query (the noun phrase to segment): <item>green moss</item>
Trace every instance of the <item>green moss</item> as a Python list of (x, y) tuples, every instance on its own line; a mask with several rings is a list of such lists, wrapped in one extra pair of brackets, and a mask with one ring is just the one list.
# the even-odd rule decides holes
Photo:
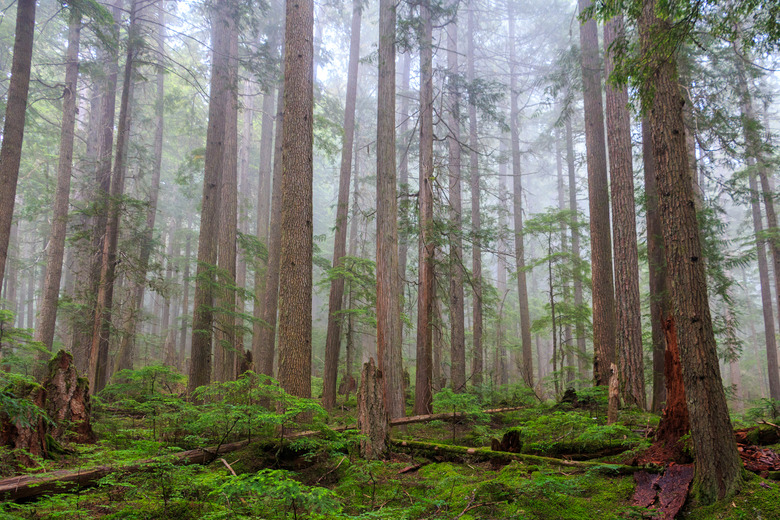
[(748, 519), (780, 520), (780, 484), (757, 477), (753, 477), (744, 481), (740, 491), (735, 495), (729, 498), (710, 505), (691, 508), (685, 515), (686, 520), (725, 520)]

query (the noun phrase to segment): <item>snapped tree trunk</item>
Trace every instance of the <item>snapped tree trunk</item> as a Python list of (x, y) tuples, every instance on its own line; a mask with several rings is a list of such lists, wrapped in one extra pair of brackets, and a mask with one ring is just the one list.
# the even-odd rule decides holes
[(363, 367), (358, 395), (358, 426), (363, 437), (360, 443), (361, 456), (367, 459), (382, 459), (386, 455), (390, 429), (389, 422), (389, 417), (385, 406), (383, 376), (382, 371), (377, 368), (372, 357)]

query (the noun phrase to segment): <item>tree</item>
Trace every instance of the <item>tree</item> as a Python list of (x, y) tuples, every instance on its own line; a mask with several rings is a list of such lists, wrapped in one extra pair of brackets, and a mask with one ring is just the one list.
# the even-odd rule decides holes
[(65, 86), (63, 92), (63, 103), (56, 190), (51, 227), (47, 251), (46, 274), (43, 287), (37, 327), (35, 333), (35, 340), (42, 343), (51, 352), (54, 336), (60, 285), (63, 265), (73, 159), (74, 135), (76, 112), (76, 97), (79, 68), (79, 49), (82, 14), (77, 7), (71, 6), (68, 31), (68, 46), (66, 56)]
[[(352, 157), (354, 138), (358, 75), (362, 7), (359, 0), (353, 0), (350, 40), (350, 47), (344, 120), (344, 134), (343, 138), (336, 221), (336, 233), (334, 246), (333, 267), (337, 266), (346, 252), (346, 248)], [(332, 280), (329, 301), (329, 305), (325, 352), (325, 367), (323, 377), (323, 408), (330, 410), (335, 404), (339, 353), (340, 349), (342, 317), (340, 314), (344, 299), (344, 279), (339, 277)]]
[[(607, 81), (606, 100), (607, 136), (609, 152), (614, 239), (615, 281), (615, 316), (620, 389), (620, 394), (625, 405), (645, 409), (644, 369), (639, 288), (639, 274), (633, 176), (631, 134), (627, 87), (614, 85)], [(614, 68), (614, 49), (624, 37), (623, 15), (616, 15), (604, 24), (605, 74), (608, 79)]]
[(396, 11), (395, 2), (391, 0), (380, 0), (379, 13), (379, 32), (376, 153), (377, 161), (377, 206), (376, 215), (377, 229), (376, 266), (377, 278), (377, 348), (378, 366), (383, 374), (384, 396), (387, 413), (391, 419), (403, 416), (404, 412), (401, 348), (401, 300), (398, 255), (398, 213), (396, 191), (395, 150), (395, 65)]
[(32, 56), (34, 33), (36, 4), (36, 0), (18, 0), (17, 5), (17, 14), (10, 82), (8, 87), (2, 144), (0, 148), (0, 287), (2, 285), (8, 253), (23, 141)]
[[(615, 362), (615, 312), (610, 221), (606, 153), (604, 138), (604, 126), (597, 22), (591, 18), (580, 25), (581, 64), (584, 102), (590, 220), (593, 312), (594, 370), (595, 385), (608, 385), (610, 365)], [(591, 4), (591, 0), (579, 0), (579, 10), (582, 17)]]
[(534, 388), (530, 311), (528, 305), (528, 292), (526, 279), (523, 220), (523, 206), (522, 199), (523, 195), (519, 135), (519, 112), (517, 100), (518, 93), (516, 64), (514, 6), (510, 0), (507, 5), (509, 21), (510, 98), (510, 121), (513, 191), (513, 202), (516, 266), (518, 289), (522, 353), (522, 370), (523, 380), (527, 386)]
[(217, 241), (213, 239), (218, 234), (220, 191), (226, 124), (225, 116), (228, 100), (228, 58), (230, 51), (230, 22), (231, 10), (229, 0), (217, 0), (211, 10), (212, 22), (212, 59), (211, 82), (202, 202), (192, 326), (193, 330), (188, 388), (191, 394), (197, 387), (210, 383), (212, 366), (212, 330), (214, 314), (215, 282), (215, 271), (217, 260)]
[(658, 195), (673, 321), (677, 328), (684, 384), (695, 454), (695, 473), (694, 490), (699, 502), (707, 504), (732, 494), (740, 487), (742, 464), (736, 446), (721, 378), (708, 298), (708, 292), (693, 191), (686, 145), (686, 132), (682, 111), (684, 103), (678, 82), (675, 47), (675, 40), (672, 36), (672, 21), (653, 0), (644, 0), (639, 22), (643, 70), (648, 71), (643, 96), (643, 105), (650, 121), (658, 187)]
[(286, 10), (285, 51), (284, 127), (282, 137), (282, 194), (279, 293), (279, 380), (283, 389), (290, 394), (299, 397), (311, 397), (311, 317), (313, 233), (313, 52), (313, 1), (303, 0), (297, 3), (288, 2)]
[(432, 14), (429, 0), (424, 0), (420, 5), (420, 17), (422, 26), (420, 36), (420, 116), (419, 205), (419, 265), (416, 359), (415, 403), (414, 414), (432, 414), (432, 329), (434, 290), (434, 266), (435, 244), (433, 237), (433, 183), (434, 179), (433, 158), (433, 63)]

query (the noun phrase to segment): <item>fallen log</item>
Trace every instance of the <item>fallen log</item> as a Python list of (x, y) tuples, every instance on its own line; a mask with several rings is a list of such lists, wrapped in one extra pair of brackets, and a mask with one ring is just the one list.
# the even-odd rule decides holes
[(200, 464), (214, 460), (218, 455), (238, 450), (248, 445), (249, 441), (245, 440), (223, 445), (180, 452), (167, 457), (155, 457), (124, 465), (108, 465), (76, 470), (62, 470), (46, 473), (16, 476), (0, 480), (0, 500), (20, 500), (55, 493), (69, 492), (77, 489), (95, 485), (99, 480), (112, 473), (129, 473), (138, 472), (151, 467), (156, 463), (172, 460), (174, 464)]
[(602, 469), (617, 474), (632, 474), (638, 471), (658, 471), (654, 468), (621, 465), (596, 462), (578, 461), (531, 455), (498, 451), (494, 451), (488, 448), (477, 448), (461, 446), (436, 444), (417, 441), (399, 440), (391, 440), (390, 444), (397, 449), (421, 453), (427, 456), (434, 455), (452, 455), (487, 460), (501, 459), (506, 460), (513, 460), (536, 464), (545, 464), (586, 470), (593, 469)]

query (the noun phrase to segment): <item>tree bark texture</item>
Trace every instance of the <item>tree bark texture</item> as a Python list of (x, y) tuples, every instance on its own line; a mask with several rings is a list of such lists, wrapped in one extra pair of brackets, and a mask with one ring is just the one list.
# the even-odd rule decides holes
[[(590, 217), (594, 359), (594, 377), (596, 385), (609, 385), (609, 365), (615, 361), (616, 328), (612, 262), (612, 247), (609, 210), (609, 199), (601, 85), (601, 74), (597, 24), (595, 20), (590, 19), (580, 26), (581, 63), (583, 86)], [(581, 14), (591, 5), (592, 0), (578, 0)]]
[[(609, 152), (611, 200), (614, 223), (615, 305), (616, 343), (619, 372), (620, 392), (624, 405), (644, 409), (646, 405), (644, 382), (644, 364), (639, 286), (639, 273), (633, 175), (633, 161), (627, 87), (613, 85), (607, 80), (606, 100), (607, 137)], [(617, 15), (604, 24), (605, 75), (608, 79), (614, 69), (614, 51), (611, 46), (619, 43), (625, 32), (622, 15)]]
[[(414, 414), (432, 413), (432, 330), (434, 287), (434, 265), (435, 243), (433, 237), (433, 184), (434, 180), (433, 157), (433, 61), (432, 16), (429, 0), (423, 0), (420, 6), (420, 16), (422, 23), (422, 32), (420, 36), (420, 110), (419, 215), (420, 230), (419, 241), (419, 265), (416, 360), (415, 399)], [(463, 314), (461, 300), (461, 311), (460, 318), (462, 327)]]
[[(359, 60), (362, 7), (360, 0), (353, 0), (352, 11), (350, 46), (344, 119), (344, 133), (342, 143), (339, 186), (336, 217), (333, 262), (334, 267), (338, 266), (346, 252), (350, 189), (355, 122)], [(337, 277), (331, 282), (325, 352), (325, 362), (323, 378), (323, 392), (322, 403), (325, 409), (329, 410), (335, 405), (342, 323), (343, 317), (341, 313), (344, 300), (344, 288), (345, 282), (342, 277)]]
[(389, 417), (385, 406), (383, 376), (382, 371), (377, 368), (372, 357), (363, 367), (357, 399), (358, 403), (358, 426), (363, 437), (360, 443), (361, 456), (367, 459), (381, 459), (386, 455), (390, 429), (389, 422)]
[(379, 13), (379, 28), (376, 155), (377, 159), (377, 240), (376, 252), (377, 294), (376, 312), (377, 318), (377, 347), (378, 367), (383, 375), (385, 405), (390, 418), (397, 418), (405, 415), (403, 390), (401, 319), (401, 298), (398, 253), (398, 212), (396, 190), (395, 147), (395, 67), (396, 9), (393, 0), (380, 0)]
[(36, 0), (18, 0), (10, 81), (8, 87), (2, 144), (0, 148), (0, 286), (2, 286), (10, 240), (10, 235), (23, 141), (30, 76), (34, 34), (36, 4)]
[(640, 20), (640, 35), (644, 62), (652, 72), (648, 83), (654, 98), (646, 99), (656, 160), (659, 203), (673, 319), (678, 332), (683, 378), (691, 426), (691, 435), (696, 456), (694, 490), (699, 502), (706, 504), (729, 495), (740, 487), (742, 462), (737, 451), (720, 372), (709, 304), (705, 269), (697, 219), (695, 197), (690, 179), (690, 167), (687, 155), (683, 114), (684, 103), (678, 82), (675, 54), (658, 47), (658, 42), (668, 41), (672, 22), (667, 18), (658, 18), (655, 0), (645, 0)]
[(294, 396), (311, 398), (311, 357), (312, 353), (311, 318), (312, 308), (313, 180), (313, 1), (302, 0), (296, 3), (288, 2), (286, 12), (284, 118), (282, 153), (281, 247), (280, 254), (279, 299), (279, 380), (283, 389)]

